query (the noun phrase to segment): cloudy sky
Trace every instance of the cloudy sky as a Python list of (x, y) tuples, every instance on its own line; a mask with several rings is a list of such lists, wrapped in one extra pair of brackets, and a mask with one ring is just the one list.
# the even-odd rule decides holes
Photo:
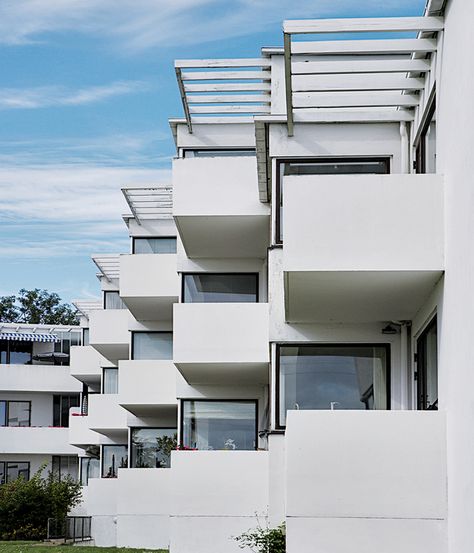
[(167, 120), (182, 114), (172, 61), (177, 58), (258, 57), (260, 46), (278, 46), (282, 45), (281, 22), (284, 18), (354, 17), (422, 14), (425, 0), (0, 0), (0, 295), (14, 293), (19, 289), (39, 287), (58, 292), (65, 299), (98, 296), (99, 290), (90, 253), (127, 253), (129, 245), (126, 228), (119, 216), (127, 211), (120, 190), (122, 186), (139, 183), (155, 184), (169, 182), (173, 144)]

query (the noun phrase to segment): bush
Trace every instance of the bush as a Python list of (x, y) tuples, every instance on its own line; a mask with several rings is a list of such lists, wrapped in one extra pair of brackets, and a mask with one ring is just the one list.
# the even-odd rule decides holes
[(234, 538), (238, 543), (239, 547), (243, 549), (247, 547), (256, 553), (286, 553), (286, 544), (285, 523), (283, 523), (276, 528), (262, 528), (259, 523), (257, 528), (244, 533)]
[(14, 481), (0, 485), (0, 538), (4, 540), (27, 539), (46, 539), (48, 518), (63, 519), (67, 516), (68, 512), (81, 501), (81, 485), (68, 477), (61, 479), (54, 473), (49, 472), (46, 478), (41, 477), (46, 467), (43, 467), (28, 481), (21, 477)]

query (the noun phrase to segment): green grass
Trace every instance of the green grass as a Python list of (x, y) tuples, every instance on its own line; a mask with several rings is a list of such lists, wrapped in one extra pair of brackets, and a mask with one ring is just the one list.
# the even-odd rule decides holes
[(74, 550), (74, 553), (168, 553), (168, 550), (152, 550), (128, 548), (102, 547), (82, 546), (78, 547), (74, 547), (70, 545), (62, 545), (52, 546), (37, 542), (23, 541), (0, 541), (0, 553), (72, 553)]

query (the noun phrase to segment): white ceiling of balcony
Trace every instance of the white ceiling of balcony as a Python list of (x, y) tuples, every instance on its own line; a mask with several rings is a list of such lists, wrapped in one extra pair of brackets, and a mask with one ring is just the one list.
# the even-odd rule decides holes
[(163, 185), (162, 186), (148, 187), (123, 188), (122, 191), (129, 207), (136, 221), (140, 225), (144, 220), (172, 219), (172, 208), (173, 204), (172, 197), (172, 187)]
[[(437, 46), (436, 33), (443, 30), (443, 19), (438, 17), (404, 17), (400, 18), (376, 18), (303, 20), (285, 21), (283, 26), (284, 36), (285, 74), (288, 133), (292, 137), (294, 122), (326, 121), (332, 111), (338, 121), (364, 120), (413, 120), (413, 109), (418, 105), (430, 71), (434, 70), (433, 61)], [(313, 37), (310, 41), (301, 38)], [(324, 40), (330, 35), (333, 40)]]

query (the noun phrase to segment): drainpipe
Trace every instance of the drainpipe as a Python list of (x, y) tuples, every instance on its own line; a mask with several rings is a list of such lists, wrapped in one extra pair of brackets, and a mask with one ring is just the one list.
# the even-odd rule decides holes
[(410, 172), (409, 165), (409, 139), (408, 135), (407, 124), (405, 121), (401, 121), (400, 124), (401, 149), (401, 170), (400, 172), (405, 174)]

